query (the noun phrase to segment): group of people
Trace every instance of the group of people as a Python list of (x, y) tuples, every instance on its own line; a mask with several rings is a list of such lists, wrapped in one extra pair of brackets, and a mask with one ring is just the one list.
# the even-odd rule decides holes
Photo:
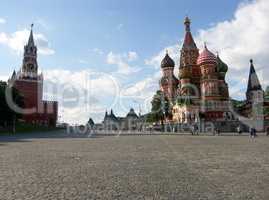
[(257, 133), (256, 129), (252, 127), (251, 129), (250, 127), (250, 137), (254, 138), (257, 137)]
[[(250, 127), (252, 128), (249, 128), (250, 137), (254, 138), (257, 137), (257, 131), (254, 127)], [(241, 126), (238, 126), (237, 129), (238, 134), (241, 135), (242, 133), (242, 131)], [(269, 136), (269, 127), (267, 127), (266, 132), (266, 136)]]
[[(254, 127), (250, 127), (252, 128), (249, 128), (249, 131), (250, 137), (254, 138), (257, 137), (257, 132), (255, 128)], [(243, 132), (240, 125), (237, 127), (237, 132), (240, 136)]]
[[(191, 133), (191, 135), (199, 135), (199, 128), (197, 124), (193, 124), (190, 129)], [(249, 131), (250, 137), (254, 138), (257, 137), (257, 132), (256, 128), (252, 127), (248, 129), (250, 130)], [(243, 132), (242, 127), (239, 125), (237, 128), (237, 132), (240, 136)], [(213, 132), (213, 135), (220, 135), (220, 130), (217, 128), (215, 128)], [(266, 136), (269, 136), (269, 127), (267, 127), (266, 130)]]

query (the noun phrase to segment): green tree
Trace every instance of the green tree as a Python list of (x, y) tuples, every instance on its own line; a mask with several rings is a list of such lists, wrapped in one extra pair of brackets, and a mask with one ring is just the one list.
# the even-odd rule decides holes
[(13, 101), (17, 106), (22, 107), (23, 107), (24, 103), (23, 102), (23, 98), (21, 94), (13, 87), (9, 87), (6, 82), (0, 81), (0, 122), (0, 126), (4, 127), (11, 126), (15, 126), (15, 124), (14, 124), (22, 115), (17, 113), (11, 108), (9, 106), (6, 99), (6, 90), (11, 90), (12, 98)]
[(265, 91), (265, 100), (269, 101), (269, 87), (268, 85)]
[[(267, 105), (269, 101), (269, 87), (268, 85), (265, 91), (265, 105)], [(264, 114), (265, 116), (269, 116), (269, 107), (267, 106), (265, 106), (264, 109)]]
[(269, 107), (265, 107), (264, 110), (264, 114), (265, 116), (269, 116)]
[(153, 119), (156, 122), (162, 120), (163, 120), (163, 116), (162, 101), (163, 95), (161, 91), (157, 91), (153, 98), (152, 102), (151, 100), (152, 107), (151, 111)]
[(165, 118), (166, 117), (168, 117), (171, 111), (170, 107), (170, 103), (169, 101), (164, 95), (162, 91), (158, 90), (154, 96), (151, 102), (152, 106), (151, 113), (148, 114), (147, 119), (148, 122), (157, 122), (161, 121), (162, 123), (162, 125)]

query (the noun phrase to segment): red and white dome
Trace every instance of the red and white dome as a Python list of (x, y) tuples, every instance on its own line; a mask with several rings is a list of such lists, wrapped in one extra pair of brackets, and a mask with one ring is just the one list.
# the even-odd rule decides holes
[(197, 63), (198, 65), (207, 64), (217, 64), (217, 58), (213, 53), (208, 50), (206, 44), (204, 49), (200, 54), (198, 58)]

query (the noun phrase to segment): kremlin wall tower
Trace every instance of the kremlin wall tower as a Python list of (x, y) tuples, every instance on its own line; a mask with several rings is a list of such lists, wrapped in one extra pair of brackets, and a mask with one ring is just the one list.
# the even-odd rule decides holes
[(11, 77), (8, 82), (8, 83), (13, 85), (19, 92), (23, 96), (24, 104), (23, 121), (27, 123), (33, 124), (44, 125), (53, 127), (57, 126), (56, 125), (58, 113), (58, 102), (52, 101), (42, 101), (43, 95), (43, 75), (38, 73), (37, 52), (37, 48), (34, 41), (33, 31), (32, 29), (33, 25), (32, 25), (30, 34), (29, 39), (27, 44), (24, 48), (24, 55), (21, 69), (18, 72), (14, 71)]

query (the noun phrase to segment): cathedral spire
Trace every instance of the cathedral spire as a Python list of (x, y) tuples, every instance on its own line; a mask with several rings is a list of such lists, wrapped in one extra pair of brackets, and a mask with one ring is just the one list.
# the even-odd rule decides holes
[(188, 16), (186, 16), (184, 23), (185, 24), (185, 28), (186, 32), (190, 32), (191, 31), (190, 26), (191, 22)]
[(185, 27), (185, 37), (183, 47), (184, 48), (197, 49), (197, 47), (194, 41), (191, 31), (191, 21), (188, 16), (187, 18), (186, 16), (184, 23)]

